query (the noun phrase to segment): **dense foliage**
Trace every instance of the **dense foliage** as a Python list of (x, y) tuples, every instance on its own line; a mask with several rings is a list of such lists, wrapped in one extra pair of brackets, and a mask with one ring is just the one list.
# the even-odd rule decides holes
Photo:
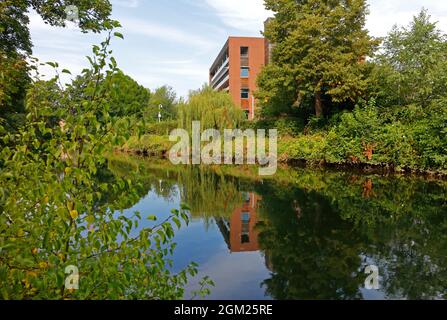
[(372, 94), (377, 97), (377, 101), (380, 107), (405, 106), (414, 104), (425, 108), (435, 100), (446, 96), (447, 82), (447, 36), (440, 31), (435, 23), (431, 22), (427, 11), (423, 10), (419, 15), (415, 17), (408, 27), (399, 27), (395, 26), (383, 43), (382, 51), (374, 60), (373, 83)]
[(175, 91), (170, 87), (165, 85), (160, 87), (156, 89), (152, 92), (151, 97), (149, 101), (148, 107), (145, 111), (145, 120), (149, 123), (159, 121), (158, 114), (160, 113), (161, 117), (160, 121), (164, 121), (176, 119), (177, 115), (177, 97)]
[[(395, 27), (384, 40), (380, 50), (373, 52), (375, 42), (368, 38), (362, 30), (366, 11), (365, 1), (332, 1), (315, 1), (299, 1), (266, 2), (268, 7), (275, 12), (275, 18), (268, 22), (266, 35), (274, 44), (273, 61), (265, 67), (258, 80), (260, 88), (258, 94), (263, 110), (263, 118), (257, 123), (270, 127), (280, 126), (285, 135), (295, 138), (283, 138), (279, 145), (282, 160), (296, 159), (319, 163), (324, 162), (335, 164), (372, 164), (390, 168), (447, 172), (446, 106), (447, 96), (447, 37), (439, 29), (424, 9), (415, 17), (408, 27)], [(310, 110), (314, 108), (314, 99), (301, 87), (309, 82), (302, 77), (312, 77), (316, 75), (323, 79), (342, 77), (333, 85), (323, 85), (326, 105), (335, 107), (323, 117), (316, 118), (310, 115)], [(346, 56), (366, 58), (360, 61), (342, 66), (333, 62)], [(353, 38), (363, 43), (355, 48), (363, 51), (362, 55), (353, 54), (345, 45), (355, 45)], [(283, 122), (295, 122), (296, 130), (284, 129)], [(329, 20), (335, 24), (326, 31), (320, 29)], [(313, 4), (319, 8), (313, 15), (307, 11)], [(336, 40), (343, 34), (349, 41), (345, 42)], [(332, 48), (331, 53), (322, 49), (327, 44)], [(322, 57), (320, 63), (309, 59), (313, 57)], [(327, 69), (321, 69), (328, 61), (332, 61)], [(344, 92), (348, 94), (344, 99), (337, 95)], [(347, 23), (354, 17), (355, 23)], [(312, 25), (312, 21), (322, 23)], [(353, 87), (345, 86), (351, 83)]]
[[(196, 264), (191, 264), (176, 274), (170, 271), (171, 262), (168, 257), (176, 246), (171, 240), (174, 234), (174, 228), (189, 220), (186, 207), (176, 208), (166, 220), (153, 223), (150, 227), (138, 228), (143, 219), (156, 220), (155, 216), (137, 212), (127, 215), (118, 212), (128, 207), (129, 203), (138, 199), (141, 188), (138, 184), (133, 185), (131, 180), (112, 175), (108, 169), (106, 156), (129, 137), (129, 123), (111, 115), (116, 75), (121, 80), (122, 74), (113, 58), (109, 57), (111, 34), (121, 37), (119, 33), (110, 31), (107, 39), (98, 46), (94, 46), (89, 68), (84, 70), (84, 78), (93, 79), (78, 87), (79, 81), (62, 88), (58, 75), (50, 81), (34, 80), (26, 98), (26, 123), (16, 134), (2, 130), (1, 142), (5, 145), (0, 152), (0, 206), (1, 210), (0, 219), (0, 296), (5, 299), (175, 299), (183, 297), (183, 288), (190, 276), (196, 274)], [(77, 290), (69, 287), (77, 276), (79, 276), (79, 286)], [(58, 63), (49, 63), (53, 68), (58, 69)], [(110, 28), (117, 27), (118, 23), (112, 22)], [(210, 283), (206, 278), (202, 285)]]
[(272, 54), (272, 60), (263, 71), (258, 80), (259, 88), (258, 97), (263, 103), (263, 112), (270, 113), (287, 112), (293, 106), (300, 107), (306, 99), (312, 100), (317, 118), (324, 114), (325, 108), (342, 103), (349, 105), (365, 94), (368, 82), (366, 59), (373, 51), (376, 41), (370, 38), (365, 27), (367, 8), (365, 0), (342, 1), (334, 0), (330, 1), (314, 0), (301, 1), (291, 0), (282, 1), (265, 0), (266, 8), (273, 11), (275, 15), (266, 25), (265, 36), (274, 46)]
[(28, 63), (32, 50), (32, 43), (28, 26), (30, 21), (28, 15), (31, 9), (38, 13), (45, 22), (55, 26), (66, 26), (67, 16), (66, 7), (74, 4), (79, 10), (78, 14), (79, 18), (76, 22), (83, 32), (92, 31), (97, 32), (107, 29), (110, 25), (111, 3), (107, 0), (88, 1), (82, 0), (74, 0), (70, 1), (60, 0), (45, 1), (41, 0), (6, 0), (0, 2), (0, 125), (3, 121), (9, 130), (16, 130), (18, 125), (22, 123), (25, 112), (24, 107), (24, 99), (26, 90), (30, 84), (30, 80), (28, 73), (33, 66)]
[(190, 130), (192, 125), (192, 121), (201, 121), (201, 129), (215, 129), (222, 130), (228, 128), (237, 128), (244, 118), (245, 118), (243, 112), (240, 108), (236, 107), (230, 95), (226, 92), (221, 92), (215, 91), (210, 87), (206, 85), (199, 90), (191, 92), (188, 101), (179, 105), (179, 111), (178, 119), (180, 127)]

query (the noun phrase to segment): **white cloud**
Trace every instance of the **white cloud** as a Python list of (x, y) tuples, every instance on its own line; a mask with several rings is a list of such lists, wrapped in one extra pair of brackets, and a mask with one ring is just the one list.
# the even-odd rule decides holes
[[(414, 15), (415, 15), (424, 7), (428, 9), (434, 20), (439, 22), (439, 27), (445, 32), (447, 32), (447, 2), (438, 0), (367, 0), (370, 7), (370, 14), (367, 19), (367, 27), (373, 36), (383, 36), (387, 34), (395, 24), (402, 25), (408, 25)], [(263, 0), (203, 0), (214, 9), (217, 14), (228, 27), (232, 27), (248, 34), (256, 33), (263, 28), (263, 23), (267, 17), (274, 15), (265, 9)]]
[(123, 7), (132, 8), (136, 8), (140, 5), (139, 0), (112, 0), (112, 4), (113, 6), (115, 5)]
[(411, 21), (413, 16), (417, 15), (423, 7), (427, 9), (432, 18), (433, 21), (439, 21), (438, 27), (447, 32), (447, 1), (431, 0), (392, 0), (368, 0), (368, 4), (370, 5), (370, 15), (368, 16), (367, 27), (373, 36), (385, 36), (391, 29), (394, 25), (407, 26)]
[(217, 13), (225, 24), (230, 27), (252, 34), (259, 34), (259, 31), (263, 30), (263, 23), (268, 17), (272, 15), (270, 12), (265, 9), (263, 0), (205, 0), (208, 5), (215, 9)]
[[(200, 86), (208, 77), (209, 66), (228, 35), (259, 36), (266, 18), (273, 15), (265, 10), (262, 0), (180, 0), (191, 12), (185, 12), (185, 18), (191, 23), (187, 26), (172, 19), (169, 14), (163, 15), (163, 10), (171, 10), (161, 1), (113, 0), (113, 4), (122, 6), (115, 13), (121, 15), (116, 17), (123, 25), (122, 33), (127, 37), (125, 41), (113, 41), (112, 46), (120, 67), (127, 73), (141, 83), (152, 88), (165, 84), (172, 85), (180, 95), (186, 95), (188, 90)], [(70, 69), (75, 74), (80, 72), (88, 63), (84, 56), (91, 54), (91, 45), (99, 42), (105, 38), (103, 34), (82, 33), (75, 25), (70, 23), (67, 28), (52, 27), (44, 23), (38, 13), (30, 12), (30, 29), (34, 46), (34, 53), (42, 62), (51, 61), (58, 61), (61, 67)], [(435, 20), (440, 21), (439, 26), (447, 33), (447, 1), (431, 0), (368, 0), (371, 13), (368, 17), (367, 26), (373, 36), (384, 36), (394, 24), (407, 25), (413, 16), (419, 12), (422, 7), (426, 7)], [(140, 15), (138, 19), (136, 9), (131, 14), (122, 8), (139, 6), (138, 11), (150, 10), (151, 6), (145, 7), (148, 2), (159, 5), (160, 14), (147, 20)], [(42, 68), (45, 74), (49, 74), (48, 68)], [(220, 18), (222, 22), (216, 21), (216, 14)]]
[(201, 50), (205, 50), (212, 45), (207, 39), (198, 34), (191, 33), (191, 31), (185, 31), (179, 28), (175, 28), (168, 25), (159, 24), (137, 19), (120, 19), (121, 24), (123, 27), (124, 34), (137, 34), (152, 38), (156, 38), (163, 41), (169, 41), (199, 48)]
[[(95, 34), (83, 34), (75, 24), (68, 23), (66, 28), (51, 26), (45, 23), (41, 17), (36, 12), (31, 11), (29, 15), (30, 21), (30, 27), (31, 37), (34, 45), (33, 54), (41, 63), (50, 62), (58, 62), (61, 69), (65, 68), (71, 71), (73, 75), (79, 74), (84, 68), (88, 66), (88, 62), (85, 56), (91, 53), (91, 44), (96, 43), (101, 39), (101, 35)], [(50, 67), (46, 65), (38, 67), (41, 75), (45, 75), (44, 79), (48, 79), (54, 76), (54, 70)], [(65, 74), (61, 76), (64, 81), (68, 81), (70, 77)]]

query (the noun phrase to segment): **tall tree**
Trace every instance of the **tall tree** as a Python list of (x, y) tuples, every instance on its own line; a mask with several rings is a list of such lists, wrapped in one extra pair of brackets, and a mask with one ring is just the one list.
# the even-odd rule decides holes
[(27, 5), (22, 1), (2, 1), (0, 4), (0, 126), (4, 121), (8, 125), (17, 122), (16, 114), (24, 112), (24, 101), (26, 88), (30, 80), (28, 76), (28, 65), (25, 59), (27, 54), (31, 53), (31, 43), (28, 27), (29, 19), (26, 13)]
[[(177, 114), (177, 96), (175, 92), (172, 87), (165, 85), (156, 89), (151, 95), (149, 102), (149, 106), (146, 112), (146, 118), (148, 122), (152, 122), (158, 120), (158, 112), (161, 112), (162, 119), (174, 119)], [(158, 108), (161, 104), (162, 108)]]
[[(286, 102), (275, 96), (279, 94), (285, 95), (290, 105), (301, 105), (305, 98), (310, 97), (314, 102), (315, 114), (320, 117), (329, 103), (336, 103), (353, 102), (363, 93), (367, 86), (367, 79), (363, 71), (365, 58), (372, 54), (377, 42), (369, 36), (365, 26), (367, 11), (366, 0), (265, 0), (266, 8), (273, 11), (276, 15), (266, 25), (265, 35), (274, 45), (271, 64), (265, 68), (264, 73), (278, 75), (280, 80), (276, 77), (260, 77), (259, 85), (260, 89), (258, 95), (261, 101), (268, 105), (270, 101)], [(277, 108), (282, 106), (272, 106)]]
[(389, 106), (416, 104), (422, 107), (427, 107), (433, 100), (446, 96), (447, 88), (447, 36), (440, 31), (436, 23), (431, 21), (431, 16), (423, 9), (413, 20), (408, 27), (394, 27), (384, 41), (382, 53), (378, 55), (373, 73), (376, 87), (374, 89), (380, 103)]
[(150, 91), (139, 84), (129, 76), (126, 75), (121, 71), (112, 76), (111, 82), (111, 89), (105, 89), (107, 90), (111, 90), (110, 95), (110, 111), (111, 115), (120, 117), (127, 116), (142, 116), (150, 99)]

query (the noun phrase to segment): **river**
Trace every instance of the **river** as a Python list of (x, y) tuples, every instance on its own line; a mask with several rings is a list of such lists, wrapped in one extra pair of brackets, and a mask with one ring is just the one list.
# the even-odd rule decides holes
[[(447, 182), (413, 177), (368, 175), (348, 172), (327, 171), (319, 169), (280, 168), (275, 176), (261, 179), (253, 167), (191, 167), (173, 166), (169, 162), (116, 155), (110, 163), (110, 170), (115, 174), (128, 177), (142, 184), (139, 201), (116, 213), (130, 216), (135, 210), (145, 215), (154, 214), (160, 219), (168, 217), (171, 209), (179, 208), (181, 203), (187, 203), (192, 221), (180, 229), (174, 239), (177, 246), (172, 258), (174, 271), (182, 269), (190, 262), (199, 263), (199, 274), (191, 280), (185, 291), (185, 298), (189, 298), (192, 291), (198, 289), (198, 279), (207, 275), (215, 282), (208, 299), (445, 299), (447, 284)], [(364, 273), (368, 265), (377, 268), (377, 274)]]

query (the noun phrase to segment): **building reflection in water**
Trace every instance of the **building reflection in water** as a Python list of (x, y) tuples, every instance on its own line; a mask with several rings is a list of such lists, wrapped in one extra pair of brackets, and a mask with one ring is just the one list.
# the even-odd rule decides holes
[(257, 210), (261, 197), (253, 192), (243, 192), (243, 197), (244, 201), (241, 207), (234, 210), (230, 218), (231, 219), (221, 218), (216, 219), (217, 224), (229, 248), (230, 252), (250, 252), (259, 250), (258, 236), (258, 232), (255, 227), (258, 221)]

